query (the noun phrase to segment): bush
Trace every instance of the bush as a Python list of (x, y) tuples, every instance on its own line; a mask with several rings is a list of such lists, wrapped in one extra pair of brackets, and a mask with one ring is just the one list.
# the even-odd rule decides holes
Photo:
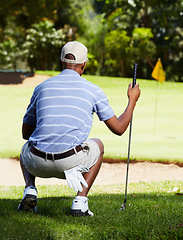
[[(27, 33), (26, 40), (23, 45), (23, 48), (25, 53), (24, 60), (28, 60), (27, 61), (32, 71), (35, 69), (44, 70), (54, 70), (57, 68), (58, 64), (59, 61), (54, 60), (56, 59), (60, 59), (58, 54), (60, 50), (60, 49), (65, 42), (65, 35), (62, 29), (57, 30), (53, 27), (54, 25), (55, 24), (50, 21), (46, 20), (47, 21), (42, 21), (36, 24), (33, 24), (32, 27), (27, 30)], [(55, 58), (56, 55), (58, 55), (58, 58)]]

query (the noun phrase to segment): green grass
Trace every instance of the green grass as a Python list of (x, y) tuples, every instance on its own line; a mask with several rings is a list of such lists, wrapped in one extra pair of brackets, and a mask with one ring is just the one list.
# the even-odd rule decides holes
[[(182, 122), (183, 116), (182, 106), (183, 98), (183, 83), (166, 82), (162, 84), (160, 84), (156, 81), (136, 79), (140, 86), (142, 93), (134, 111), (132, 131), (131, 150), (131, 159), (155, 161), (183, 162), (183, 120)], [(21, 137), (21, 129), (22, 119), (34, 88), (28, 87), (0, 86), (0, 87), (0, 103), (1, 114), (0, 137), (0, 157), (14, 157), (19, 155), (21, 147), (24, 142)], [(125, 110), (127, 102), (127, 97), (126, 95), (127, 87), (131, 79), (109, 77), (85, 76), (87, 80), (99, 85), (107, 95), (109, 101), (117, 116), (118, 116)], [(104, 142), (105, 150), (105, 157), (127, 159), (129, 131), (127, 130), (124, 135), (120, 137), (115, 135), (109, 131), (103, 122), (99, 122), (98, 117), (94, 115), (94, 121), (92, 130), (90, 136), (99, 138)], [(58, 72), (43, 72), (41, 73), (53, 75), (58, 74)]]
[[(36, 214), (17, 212), (17, 207), (22, 197), (23, 187), (0, 187), (0, 239), (4, 240), (7, 239), (28, 239), (32, 240), (45, 239), (97, 239), (149, 239), (153, 240), (158, 239), (183, 239), (183, 215), (182, 202), (183, 182), (166, 181), (157, 183), (145, 183), (129, 184), (128, 190), (127, 209), (123, 211), (119, 211), (120, 207), (124, 200), (124, 185), (117, 185), (98, 187), (100, 186), (93, 186), (90, 192), (89, 199), (89, 205), (94, 214), (93, 218), (87, 217), (79, 218), (70, 216), (69, 213), (72, 202), (75, 193), (66, 186), (38, 186), (39, 197), (37, 206), (39, 212)], [(177, 188), (176, 192), (172, 191)]]
[(37, 71), (35, 72), (36, 74), (45, 75), (54, 76), (59, 74), (61, 72), (59, 71)]

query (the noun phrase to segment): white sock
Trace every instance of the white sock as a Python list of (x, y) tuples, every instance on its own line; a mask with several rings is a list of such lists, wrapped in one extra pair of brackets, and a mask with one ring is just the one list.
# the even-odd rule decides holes
[(75, 200), (80, 200), (84, 202), (85, 203), (87, 199), (87, 197), (83, 196), (77, 196), (76, 195)]

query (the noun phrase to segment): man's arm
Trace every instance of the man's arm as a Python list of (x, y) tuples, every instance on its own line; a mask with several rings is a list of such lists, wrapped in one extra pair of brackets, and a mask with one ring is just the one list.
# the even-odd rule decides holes
[(30, 136), (31, 136), (35, 129), (35, 126), (24, 123), (23, 122), (22, 129), (22, 135), (23, 139), (28, 140), (29, 140)]
[(139, 86), (137, 83), (133, 89), (131, 83), (128, 88), (128, 95), (129, 101), (126, 109), (123, 114), (122, 114), (117, 118), (115, 115), (111, 118), (105, 121), (105, 123), (107, 126), (114, 134), (121, 135), (125, 132), (131, 120), (133, 112), (134, 109), (137, 101), (140, 95), (141, 90), (140, 92)]

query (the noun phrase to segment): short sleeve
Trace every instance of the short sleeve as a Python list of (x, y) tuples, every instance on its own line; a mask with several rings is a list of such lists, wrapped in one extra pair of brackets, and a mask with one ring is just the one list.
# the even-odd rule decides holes
[(114, 112), (109, 104), (109, 102), (104, 92), (100, 89), (97, 90), (95, 105), (94, 103), (94, 111), (98, 116), (100, 121), (105, 121), (109, 119), (115, 115)]

